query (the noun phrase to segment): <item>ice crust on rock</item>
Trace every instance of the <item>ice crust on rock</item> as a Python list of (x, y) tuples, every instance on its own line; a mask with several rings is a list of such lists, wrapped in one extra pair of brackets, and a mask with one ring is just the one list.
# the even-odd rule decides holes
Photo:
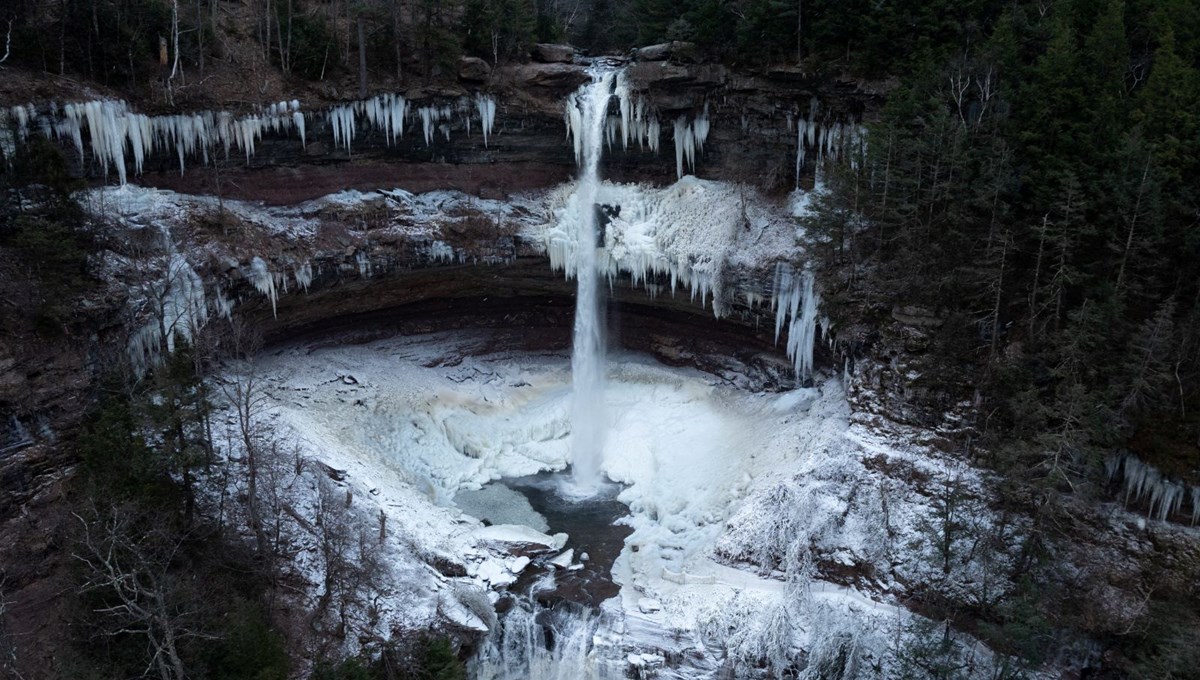
[[(602, 182), (594, 199), (598, 205), (619, 207), (620, 213), (609, 218), (605, 230), (605, 243), (596, 264), (602, 274), (611, 280), (622, 272), (631, 276), (635, 285), (665, 285), (673, 295), (682, 286), (706, 305), (710, 299), (715, 316), (727, 314), (731, 300), (723, 275), (728, 268), (754, 269), (762, 263), (798, 256), (795, 224), (750, 188), (688, 176), (665, 188)], [(551, 258), (551, 266), (571, 278), (576, 275), (574, 254), (580, 243), (577, 198), (566, 187), (551, 196), (550, 202), (555, 221), (547, 225), (539, 235)]]

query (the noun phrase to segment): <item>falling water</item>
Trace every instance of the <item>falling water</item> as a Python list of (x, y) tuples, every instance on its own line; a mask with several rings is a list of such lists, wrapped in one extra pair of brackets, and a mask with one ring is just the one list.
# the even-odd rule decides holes
[(627, 676), (625, 658), (616, 642), (617, 638), (603, 612), (566, 603), (548, 609), (543, 607), (531, 596), (513, 604), (513, 608), (505, 615), (503, 626), (487, 639), (470, 665), (470, 675), (476, 680), (622, 680)]
[(589, 496), (601, 483), (600, 465), (604, 441), (605, 328), (603, 306), (603, 291), (597, 266), (597, 251), (604, 245), (598, 242), (596, 198), (599, 187), (598, 167), (603, 143), (608, 104), (617, 72), (595, 73), (593, 81), (567, 99), (567, 113), (574, 130), (577, 158), (582, 167), (573, 204), (575, 211), (575, 267), (577, 291), (572, 360), (573, 391), (571, 440), (575, 493)]

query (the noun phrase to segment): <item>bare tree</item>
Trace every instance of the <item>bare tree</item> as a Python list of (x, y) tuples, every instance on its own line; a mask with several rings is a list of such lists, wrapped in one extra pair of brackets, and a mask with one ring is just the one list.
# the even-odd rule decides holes
[[(354, 611), (367, 611), (374, 599), (371, 593), (378, 590), (383, 571), (383, 564), (380, 558), (379, 531), (372, 531), (369, 522), (353, 510), (353, 497), (351, 491), (339, 487), (327, 476), (321, 475), (317, 481), (318, 500), (314, 525), (324, 568), (321, 594), (317, 604), (317, 616), (332, 620), (335, 636), (343, 638), (349, 634)], [(319, 624), (322, 619), (316, 619), (313, 624)]]
[(83, 528), (79, 549), (72, 555), (84, 565), (87, 576), (79, 594), (95, 593), (103, 600), (93, 611), (100, 616), (100, 634), (111, 637), (132, 635), (144, 637), (147, 647), (147, 674), (153, 673), (163, 680), (182, 680), (188, 676), (179, 651), (183, 642), (192, 638), (213, 638), (189, 625), (195, 614), (180, 595), (182, 588), (172, 572), (172, 565), (186, 536), (163, 529), (158, 522), (139, 521), (136, 514), (129, 509), (114, 505), (104, 508), (93, 507), (86, 517), (76, 514)]
[(245, 458), (247, 497), (246, 503), (249, 525), (254, 534), (260, 556), (270, 555), (270, 544), (261, 513), (258, 483), (264, 438), (258, 424), (258, 416), (265, 406), (266, 395), (260, 391), (259, 376), (253, 361), (253, 354), (260, 342), (239, 318), (233, 322), (232, 339), (234, 356), (239, 357), (235, 368), (222, 383), (221, 389), (229, 404), (235, 409), (237, 430)]

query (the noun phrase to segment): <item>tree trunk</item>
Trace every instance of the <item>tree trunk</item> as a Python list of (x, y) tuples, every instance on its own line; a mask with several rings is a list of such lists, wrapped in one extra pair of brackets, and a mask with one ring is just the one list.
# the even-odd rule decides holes
[(1135, 237), (1137, 223), (1140, 216), (1141, 206), (1145, 193), (1149, 167), (1149, 160), (1147, 160), (1139, 185), (1133, 213), (1129, 221), (1129, 228), (1122, 256), (1115, 288), (1116, 296), (1121, 297), (1128, 261)]
[(195, 7), (195, 17), (197, 34), (197, 57), (198, 61), (199, 77), (203, 80), (205, 71), (204, 32), (202, 5), (202, 0), (196, 0)]
[(402, 79), (402, 58), (401, 25), (400, 17), (401, 11), (401, 4), (400, 0), (391, 0), (390, 4), (393, 35), (393, 42), (396, 73), (396, 78), (399, 83)]
[(797, 0), (797, 44), (796, 55), (797, 65), (802, 65), (803, 61), (803, 0)]
[(358, 45), (359, 77), (359, 94), (360, 98), (366, 98), (367, 94), (367, 72), (366, 47), (364, 23), (361, 14), (356, 17), (357, 27)]

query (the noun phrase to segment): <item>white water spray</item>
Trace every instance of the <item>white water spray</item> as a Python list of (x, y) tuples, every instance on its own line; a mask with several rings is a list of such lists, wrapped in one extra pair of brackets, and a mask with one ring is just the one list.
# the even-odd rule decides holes
[(573, 385), (571, 442), (575, 492), (581, 495), (592, 495), (602, 482), (600, 468), (605, 436), (604, 384), (605, 380), (605, 332), (603, 294), (597, 263), (597, 250), (604, 245), (598, 242), (596, 198), (599, 187), (598, 167), (603, 145), (608, 105), (616, 73), (596, 73), (594, 80), (569, 97), (566, 103), (568, 118), (575, 126), (575, 142), (581, 170), (573, 203), (575, 212), (575, 269), (577, 292), (573, 337), (572, 370)]

